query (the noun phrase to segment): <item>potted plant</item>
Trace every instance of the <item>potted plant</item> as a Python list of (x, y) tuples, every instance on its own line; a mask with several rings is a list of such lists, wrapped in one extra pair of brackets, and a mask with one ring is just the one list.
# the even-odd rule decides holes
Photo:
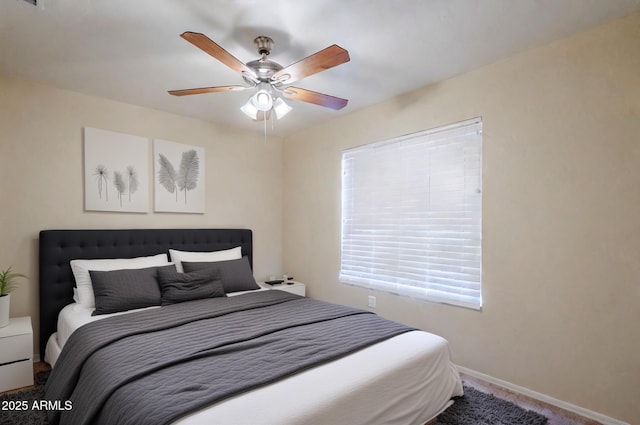
[(9, 321), (10, 297), (10, 293), (17, 288), (18, 284), (17, 280), (20, 278), (27, 278), (24, 275), (13, 272), (11, 266), (4, 270), (0, 270), (0, 328), (8, 325)]

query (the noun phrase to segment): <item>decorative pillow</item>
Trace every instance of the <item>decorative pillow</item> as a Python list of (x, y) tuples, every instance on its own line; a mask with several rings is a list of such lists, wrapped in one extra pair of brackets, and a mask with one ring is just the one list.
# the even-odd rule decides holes
[(199, 262), (212, 262), (238, 259), (242, 258), (241, 246), (230, 249), (210, 252), (197, 252), (181, 251), (170, 249), (169, 250), (171, 261), (175, 263), (177, 271), (180, 273), (184, 272), (182, 265), (182, 261)]
[(192, 272), (197, 270), (216, 269), (220, 272), (223, 286), (226, 293), (241, 291), (260, 289), (255, 280), (247, 256), (235, 260), (212, 262), (183, 262), (183, 267), (186, 272)]
[(95, 303), (96, 307), (92, 315), (106, 314), (161, 305), (161, 293), (158, 281), (158, 269), (165, 268), (175, 271), (175, 265), (169, 265), (139, 269), (128, 269), (108, 271), (89, 271), (95, 297)]
[(161, 292), (161, 305), (166, 305), (204, 298), (227, 297), (223, 287), (218, 270), (214, 269), (209, 269), (201, 270), (189, 273), (179, 273), (174, 269), (159, 268), (158, 271), (158, 276)]
[(88, 260), (80, 259), (70, 261), (76, 284), (79, 303), (89, 308), (95, 307), (95, 302), (89, 270), (100, 271), (105, 271), (127, 269), (136, 269), (167, 265), (170, 264), (165, 253), (152, 256), (121, 259), (92, 259)]

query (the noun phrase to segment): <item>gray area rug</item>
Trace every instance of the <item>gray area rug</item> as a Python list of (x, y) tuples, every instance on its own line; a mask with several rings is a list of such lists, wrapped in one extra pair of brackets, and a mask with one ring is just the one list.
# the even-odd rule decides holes
[[(489, 394), (482, 393), (469, 386), (464, 386), (465, 396), (457, 397), (454, 404), (440, 415), (435, 425), (543, 425), (547, 424), (548, 419), (544, 416), (532, 411), (527, 411), (508, 401), (503, 400)], [(49, 375), (48, 371), (37, 373), (35, 388), (11, 394), (0, 396), (0, 406), (8, 407), (13, 402), (27, 402), (28, 406), (32, 406), (34, 401), (42, 400), (44, 395), (44, 385)], [(0, 425), (46, 425), (46, 416), (45, 412), (30, 409), (24, 410), (14, 410), (8, 411), (4, 409), (0, 414)]]
[(544, 425), (548, 423), (548, 418), (536, 412), (524, 409), (509, 401), (498, 398), (493, 395), (484, 393), (465, 385), (464, 388), (464, 396), (455, 398), (454, 404), (442, 413), (439, 417), (435, 425)]
[[(0, 406), (2, 410), (0, 413), (0, 425), (46, 425), (46, 412), (31, 409), (33, 402), (44, 399), (44, 385), (49, 375), (50, 371), (43, 371), (37, 373), (35, 377), (34, 388), (7, 395), (0, 396)], [(29, 408), (26, 410), (16, 410), (16, 408), (21, 409), (25, 400)]]

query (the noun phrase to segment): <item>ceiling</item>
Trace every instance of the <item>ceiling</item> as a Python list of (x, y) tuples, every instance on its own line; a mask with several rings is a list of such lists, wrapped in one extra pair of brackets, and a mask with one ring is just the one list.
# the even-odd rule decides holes
[(348, 106), (338, 111), (296, 101), (287, 101), (295, 109), (283, 119), (267, 126), (270, 133), (282, 137), (432, 83), (449, 78), (606, 21), (640, 11), (640, 0), (268, 0), (37, 0), (36, 7), (23, 0), (1, 0), (0, 5), (0, 73), (42, 82), (66, 89), (210, 121), (250, 131), (263, 132), (263, 124), (249, 119), (238, 110), (253, 92), (228, 92), (179, 97), (170, 96), (166, 90), (208, 86), (243, 84), (242, 78), (224, 65), (178, 36), (185, 31), (202, 32), (243, 62), (259, 58), (252, 41), (258, 35), (269, 35), (276, 42), (269, 58), (286, 66), (333, 44), (338, 44), (349, 51), (352, 61), (296, 82), (296, 86), (348, 99)]

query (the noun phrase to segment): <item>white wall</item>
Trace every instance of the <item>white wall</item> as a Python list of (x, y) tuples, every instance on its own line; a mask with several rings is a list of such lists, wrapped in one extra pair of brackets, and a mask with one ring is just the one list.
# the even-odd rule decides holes
[(445, 336), (451, 343), (454, 360), (465, 367), (631, 423), (640, 422), (640, 209), (640, 15), (636, 14), (538, 49), (529, 51), (470, 73), (388, 101), (285, 139), (284, 152), (284, 251), (285, 271), (306, 283), (311, 297), (365, 307), (369, 292), (338, 283), (340, 260), (340, 157), (343, 149), (482, 115), (484, 123), (483, 181), (483, 285), (484, 309), (480, 312), (377, 293), (379, 314)]
[[(37, 255), (39, 230), (60, 228), (162, 228), (235, 227), (252, 229), (255, 247), (254, 268), (257, 279), (282, 272), (282, 142), (278, 139), (264, 141), (262, 135), (246, 133), (201, 121), (54, 88), (36, 83), (13, 79), (0, 75), (0, 202), (0, 269), (13, 264), (14, 270), (28, 275), (30, 279), (12, 294), (11, 317), (31, 315), (37, 334), (39, 316)], [(206, 151), (206, 214), (153, 213), (153, 188), (149, 188), (151, 196), (149, 214), (127, 214), (84, 211), (82, 130), (84, 126), (99, 128), (150, 138), (150, 164), (152, 164), (151, 139), (157, 138), (204, 147)]]

